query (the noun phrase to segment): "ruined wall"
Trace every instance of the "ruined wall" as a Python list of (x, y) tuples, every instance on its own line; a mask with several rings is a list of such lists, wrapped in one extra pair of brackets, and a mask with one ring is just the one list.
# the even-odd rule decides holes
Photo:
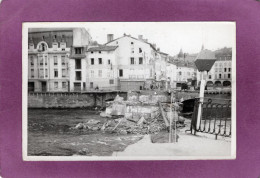
[(105, 102), (108, 100), (113, 100), (116, 96), (118, 94), (125, 99), (126, 99), (127, 95), (127, 93), (123, 92), (118, 92), (120, 93), (114, 92), (104, 93), (100, 92), (92, 93), (64, 93), (59, 92), (55, 93), (28, 93), (28, 108), (73, 108), (90, 107), (101, 106), (105, 106)]
[(146, 91), (143, 91), (139, 92), (129, 92), (127, 97), (128, 99), (128, 101), (135, 101), (133, 102), (139, 101), (143, 103), (152, 104), (158, 104), (158, 101), (163, 102), (170, 102), (170, 94), (167, 92), (160, 92)]

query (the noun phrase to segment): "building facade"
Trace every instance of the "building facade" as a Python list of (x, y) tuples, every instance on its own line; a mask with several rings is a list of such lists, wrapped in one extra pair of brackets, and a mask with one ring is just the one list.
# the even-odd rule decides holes
[[(223, 87), (221, 86), (227, 87), (231, 86), (232, 78), (232, 51), (231, 49), (226, 52), (222, 53), (224, 52), (215, 51), (215, 56), (216, 60), (210, 71), (209, 71), (206, 79), (207, 83), (207, 86), (218, 86)], [(201, 74), (199, 71), (197, 77), (200, 81), (201, 79)]]
[(101, 89), (108, 90), (118, 90), (118, 65), (117, 60), (118, 50), (118, 46), (114, 46), (99, 45), (95, 46), (92, 46), (88, 48), (87, 55), (87, 86), (87, 90)]
[[(53, 92), (58, 91), (67, 91), (74, 90), (75, 77), (73, 77), (75, 70), (75, 65), (74, 59), (83, 59), (84, 56), (73, 56), (72, 53), (73, 51), (75, 53), (76, 46), (82, 48), (83, 44), (90, 40), (91, 39), (88, 33), (85, 29), (80, 28), (54, 29), (49, 28), (47, 29), (29, 29), (28, 50), (28, 91), (33, 92), (45, 92), (49, 91)], [(83, 43), (82, 44), (78, 44), (79, 41)], [(83, 40), (78, 40), (79, 38)], [(74, 60), (71, 59), (72, 56)]]
[(117, 56), (116, 60), (117, 68), (118, 83), (121, 90), (137, 90), (145, 88), (145, 82), (153, 80), (155, 72), (154, 68), (155, 62), (154, 64), (155, 55), (157, 53), (155, 48), (149, 43), (141, 37), (140, 35), (138, 39), (130, 36), (131, 35), (124, 35), (124, 36), (113, 40), (113, 36), (107, 39), (110, 40), (104, 45), (111, 46), (118, 46), (117, 51)]

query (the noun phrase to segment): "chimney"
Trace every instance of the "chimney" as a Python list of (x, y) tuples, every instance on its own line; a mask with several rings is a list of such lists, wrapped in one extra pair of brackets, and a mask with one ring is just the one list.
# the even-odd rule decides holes
[(138, 39), (141, 40), (143, 40), (143, 35), (138, 35)]
[(107, 42), (110, 42), (114, 40), (114, 35), (112, 34), (107, 34)]

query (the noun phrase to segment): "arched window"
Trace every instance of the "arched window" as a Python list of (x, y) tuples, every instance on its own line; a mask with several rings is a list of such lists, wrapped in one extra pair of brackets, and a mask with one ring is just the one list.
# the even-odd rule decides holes
[(46, 42), (42, 41), (43, 42), (38, 43), (37, 47), (38, 51), (43, 52), (47, 50), (48, 50), (48, 46)]

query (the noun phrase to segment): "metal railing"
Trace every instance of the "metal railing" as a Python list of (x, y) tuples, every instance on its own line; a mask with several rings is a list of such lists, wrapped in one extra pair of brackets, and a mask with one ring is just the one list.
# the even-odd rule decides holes
[[(212, 99), (208, 99), (206, 102), (201, 103), (200, 101), (200, 98), (196, 98), (195, 101), (194, 110), (191, 123), (190, 130), (186, 130), (194, 134), (195, 136), (196, 132), (199, 132), (206, 133), (215, 135), (216, 140), (218, 136), (231, 137), (231, 100), (226, 100), (226, 103), (218, 104), (220, 103), (214, 103), (213, 104)], [(202, 104), (202, 114), (200, 123), (198, 127), (197, 126), (197, 120), (199, 105), (200, 103)]]

